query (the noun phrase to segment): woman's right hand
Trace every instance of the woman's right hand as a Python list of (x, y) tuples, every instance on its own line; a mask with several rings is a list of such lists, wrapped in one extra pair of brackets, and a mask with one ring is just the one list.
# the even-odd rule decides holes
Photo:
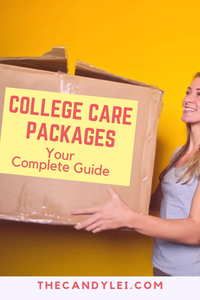
[(128, 227), (129, 225), (137, 215), (137, 213), (131, 210), (128, 206), (119, 196), (112, 188), (108, 189), (110, 196), (110, 200), (101, 206), (92, 208), (76, 210), (72, 211), (72, 215), (81, 215), (90, 214), (90, 217), (84, 221), (75, 225), (75, 229), (84, 229), (88, 231), (92, 231), (94, 233), (101, 232), (99, 231), (114, 229), (124, 227)]

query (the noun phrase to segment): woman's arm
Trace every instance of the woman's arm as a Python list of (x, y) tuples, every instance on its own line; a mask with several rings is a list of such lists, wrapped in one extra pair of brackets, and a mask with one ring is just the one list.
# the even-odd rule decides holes
[(151, 237), (164, 239), (180, 243), (192, 245), (200, 245), (200, 184), (199, 184), (195, 193), (191, 209), (188, 218), (182, 219), (164, 219), (153, 216), (135, 212), (128, 208), (125, 202), (121, 200), (117, 194), (112, 190), (110, 190), (111, 196), (111, 200), (102, 206), (88, 209), (77, 210), (71, 213), (78, 215), (83, 214), (91, 215), (89, 218), (81, 223), (76, 224), (75, 229), (85, 229), (94, 233), (105, 230), (123, 227), (127, 227), (135, 230), (138, 232)]
[(126, 227), (134, 229), (138, 232), (151, 237), (164, 239), (175, 242), (193, 245), (200, 245), (200, 221), (190, 217), (183, 219), (162, 219), (158, 217), (147, 215), (139, 215), (131, 217), (132, 219)]

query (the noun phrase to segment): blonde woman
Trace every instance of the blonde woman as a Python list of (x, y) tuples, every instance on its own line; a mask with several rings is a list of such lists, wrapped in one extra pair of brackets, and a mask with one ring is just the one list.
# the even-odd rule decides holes
[(160, 183), (152, 197), (152, 204), (160, 204), (160, 217), (142, 214), (132, 211), (119, 197), (113, 190), (110, 190), (111, 200), (100, 207), (73, 211), (72, 214), (90, 214), (89, 218), (81, 223), (75, 225), (75, 229), (84, 229), (96, 233), (101, 231), (123, 227), (127, 227), (147, 236), (155, 238), (153, 254), (153, 271), (155, 276), (200, 276), (200, 186), (199, 182), (200, 172), (200, 73), (197, 73), (188, 88), (183, 103), (183, 108), (182, 119), (186, 124), (188, 134), (186, 143), (176, 151), (168, 166), (160, 175)]

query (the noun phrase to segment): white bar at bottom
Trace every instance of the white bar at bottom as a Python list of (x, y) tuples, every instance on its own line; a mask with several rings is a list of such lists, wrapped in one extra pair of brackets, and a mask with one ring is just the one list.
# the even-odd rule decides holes
[(64, 299), (75, 300), (88, 300), (92, 299), (99, 300), (108, 300), (120, 299), (124, 300), (129, 299), (144, 300), (148, 299), (157, 300), (175, 300), (179, 298), (182, 300), (186, 299), (199, 300), (200, 298), (200, 277), (0, 277), (0, 299), (6, 300), (23, 299), (29, 300), (52, 299), (60, 300)]

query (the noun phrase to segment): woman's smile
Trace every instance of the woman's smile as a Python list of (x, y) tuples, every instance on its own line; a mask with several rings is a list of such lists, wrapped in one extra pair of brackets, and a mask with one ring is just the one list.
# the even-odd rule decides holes
[(198, 111), (198, 108), (197, 108), (186, 106), (183, 107), (183, 112), (185, 113), (190, 112), (194, 112)]

